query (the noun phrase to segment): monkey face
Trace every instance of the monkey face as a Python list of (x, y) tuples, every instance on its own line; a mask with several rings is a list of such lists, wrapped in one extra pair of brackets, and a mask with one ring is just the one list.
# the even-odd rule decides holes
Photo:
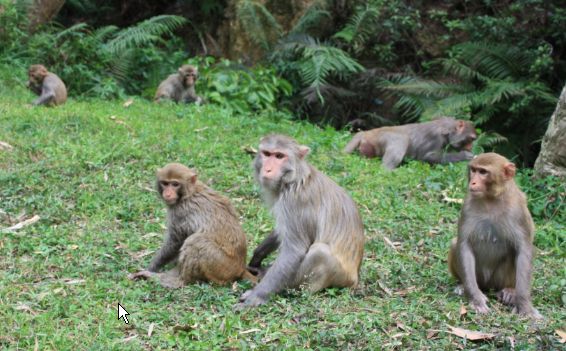
[(449, 136), (450, 145), (454, 148), (458, 150), (465, 150), (470, 151), (472, 150), (473, 142), (477, 139), (477, 135), (473, 126), (470, 122), (460, 120), (457, 125), (456, 130), (450, 133)]
[(32, 65), (29, 70), (28, 73), (29, 82), (27, 83), (31, 86), (38, 86), (42, 84), (44, 80), (48, 73), (47, 69), (42, 65)]

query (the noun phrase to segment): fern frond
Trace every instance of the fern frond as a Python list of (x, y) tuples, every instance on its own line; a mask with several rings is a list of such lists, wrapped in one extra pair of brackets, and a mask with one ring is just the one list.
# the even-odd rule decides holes
[(101, 27), (95, 30), (92, 35), (99, 42), (104, 42), (115, 33), (119, 30), (118, 26), (110, 25), (108, 26)]
[(113, 54), (116, 54), (129, 48), (144, 45), (151, 42), (159, 41), (163, 35), (170, 34), (176, 29), (187, 23), (187, 21), (184, 17), (171, 15), (159, 15), (144, 21), (134, 26), (123, 29), (111, 40), (107, 43), (106, 47), (109, 52)]
[(356, 46), (361, 46), (370, 38), (375, 35), (376, 25), (380, 14), (376, 6), (368, 3), (365, 7), (358, 7), (355, 14), (350, 19), (347, 25), (340, 31), (333, 35), (334, 38), (341, 39), (348, 43), (353, 44)]
[(331, 13), (328, 11), (320, 8), (316, 5), (312, 5), (307, 10), (299, 19), (289, 33), (292, 34), (306, 33), (310, 30), (317, 27), (324, 19), (331, 19)]
[(281, 36), (282, 30), (281, 26), (274, 17), (264, 5), (256, 1), (250, 0), (239, 1), (236, 12), (239, 21), (245, 32), (252, 42), (263, 47), (265, 49), (269, 49), (273, 41), (277, 39)]
[(475, 154), (477, 154), (485, 152), (486, 148), (492, 148), (496, 145), (508, 142), (507, 138), (495, 132), (484, 132), (479, 134), (476, 140), (473, 145), (472, 152)]
[(64, 38), (69, 35), (80, 33), (84, 30), (88, 28), (88, 24), (84, 23), (78, 23), (74, 25), (59, 32), (55, 35), (56, 40), (58, 40)]

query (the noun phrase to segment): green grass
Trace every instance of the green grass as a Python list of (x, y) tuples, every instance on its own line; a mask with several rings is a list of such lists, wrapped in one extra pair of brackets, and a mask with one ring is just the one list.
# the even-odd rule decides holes
[[(42, 220), (17, 231), (0, 233), (0, 348), (11, 349), (69, 350), (212, 349), (384, 349), (429, 350), (470, 348), (483, 349), (560, 349), (554, 329), (566, 329), (565, 296), (566, 283), (564, 185), (556, 180), (532, 181), (524, 171), (518, 177), (535, 210), (537, 256), (534, 262), (533, 301), (546, 319), (538, 324), (512, 314), (507, 308), (491, 300), (492, 313), (486, 316), (458, 313), (465, 300), (452, 292), (456, 282), (447, 273), (446, 254), (450, 239), (455, 236), (460, 204), (443, 201), (442, 191), (450, 198), (462, 199), (465, 182), (465, 163), (437, 167), (411, 161), (394, 172), (383, 171), (378, 160), (369, 160), (339, 152), (349, 138), (349, 134), (292, 121), (283, 113), (235, 116), (214, 106), (156, 105), (137, 98), (129, 108), (120, 101), (78, 101), (72, 98), (60, 108), (32, 108), (26, 105), (34, 97), (11, 79), (0, 80), (0, 140), (13, 145), (13, 151), (0, 151), (0, 211), (0, 229), (37, 214)], [(153, 282), (132, 282), (126, 275), (146, 266), (160, 244), (165, 224), (165, 208), (152, 191), (155, 169), (169, 162), (181, 162), (197, 169), (202, 180), (230, 198), (239, 212), (250, 243), (249, 253), (271, 229), (274, 221), (263, 206), (251, 173), (251, 157), (242, 148), (256, 146), (261, 136), (271, 132), (287, 133), (313, 149), (308, 160), (343, 186), (358, 203), (365, 225), (367, 239), (359, 289), (329, 289), (315, 295), (294, 291), (273, 298), (268, 305), (241, 313), (231, 311), (239, 295), (251, 286), (246, 281), (223, 287), (201, 284), (170, 291)], [(474, 343), (446, 333), (449, 325), (497, 334), (493, 340)], [(116, 318), (118, 301), (131, 313), (128, 326)]]

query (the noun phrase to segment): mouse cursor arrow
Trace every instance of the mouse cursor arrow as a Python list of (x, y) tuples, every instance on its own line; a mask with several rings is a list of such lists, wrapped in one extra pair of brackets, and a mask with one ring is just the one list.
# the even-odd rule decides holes
[(118, 319), (119, 319), (123, 318), (125, 323), (128, 324), (129, 324), (129, 322), (126, 316), (130, 314), (118, 303)]

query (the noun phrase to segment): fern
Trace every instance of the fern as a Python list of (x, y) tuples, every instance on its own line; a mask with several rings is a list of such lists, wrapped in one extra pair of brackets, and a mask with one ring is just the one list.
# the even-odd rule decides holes
[(344, 41), (349, 44), (352, 44), (355, 50), (359, 50), (370, 38), (374, 37), (380, 13), (376, 6), (368, 2), (364, 7), (360, 6), (356, 8), (356, 12), (350, 19), (347, 25), (340, 31), (336, 33), (333, 37)]
[(329, 11), (320, 8), (316, 5), (311, 5), (299, 19), (289, 33), (290, 34), (308, 33), (312, 28), (317, 28), (321, 22), (325, 19), (329, 20), (333, 17)]
[(241, 25), (251, 41), (265, 49), (269, 49), (272, 43), (281, 36), (282, 32), (281, 26), (265, 6), (257, 1), (249, 0), (244, 0), (237, 3), (237, 16)]
[(171, 15), (161, 15), (153, 17), (134, 26), (123, 29), (112, 39), (107, 43), (106, 48), (111, 54), (117, 54), (129, 48), (142, 46), (152, 42), (155, 42), (161, 40), (161, 36), (168, 34), (170, 35), (176, 29), (187, 23), (187, 20), (183, 17)]
[(491, 149), (496, 145), (508, 142), (507, 138), (495, 132), (484, 132), (480, 134), (476, 140), (473, 145), (472, 152), (475, 154), (483, 153), (487, 148)]

